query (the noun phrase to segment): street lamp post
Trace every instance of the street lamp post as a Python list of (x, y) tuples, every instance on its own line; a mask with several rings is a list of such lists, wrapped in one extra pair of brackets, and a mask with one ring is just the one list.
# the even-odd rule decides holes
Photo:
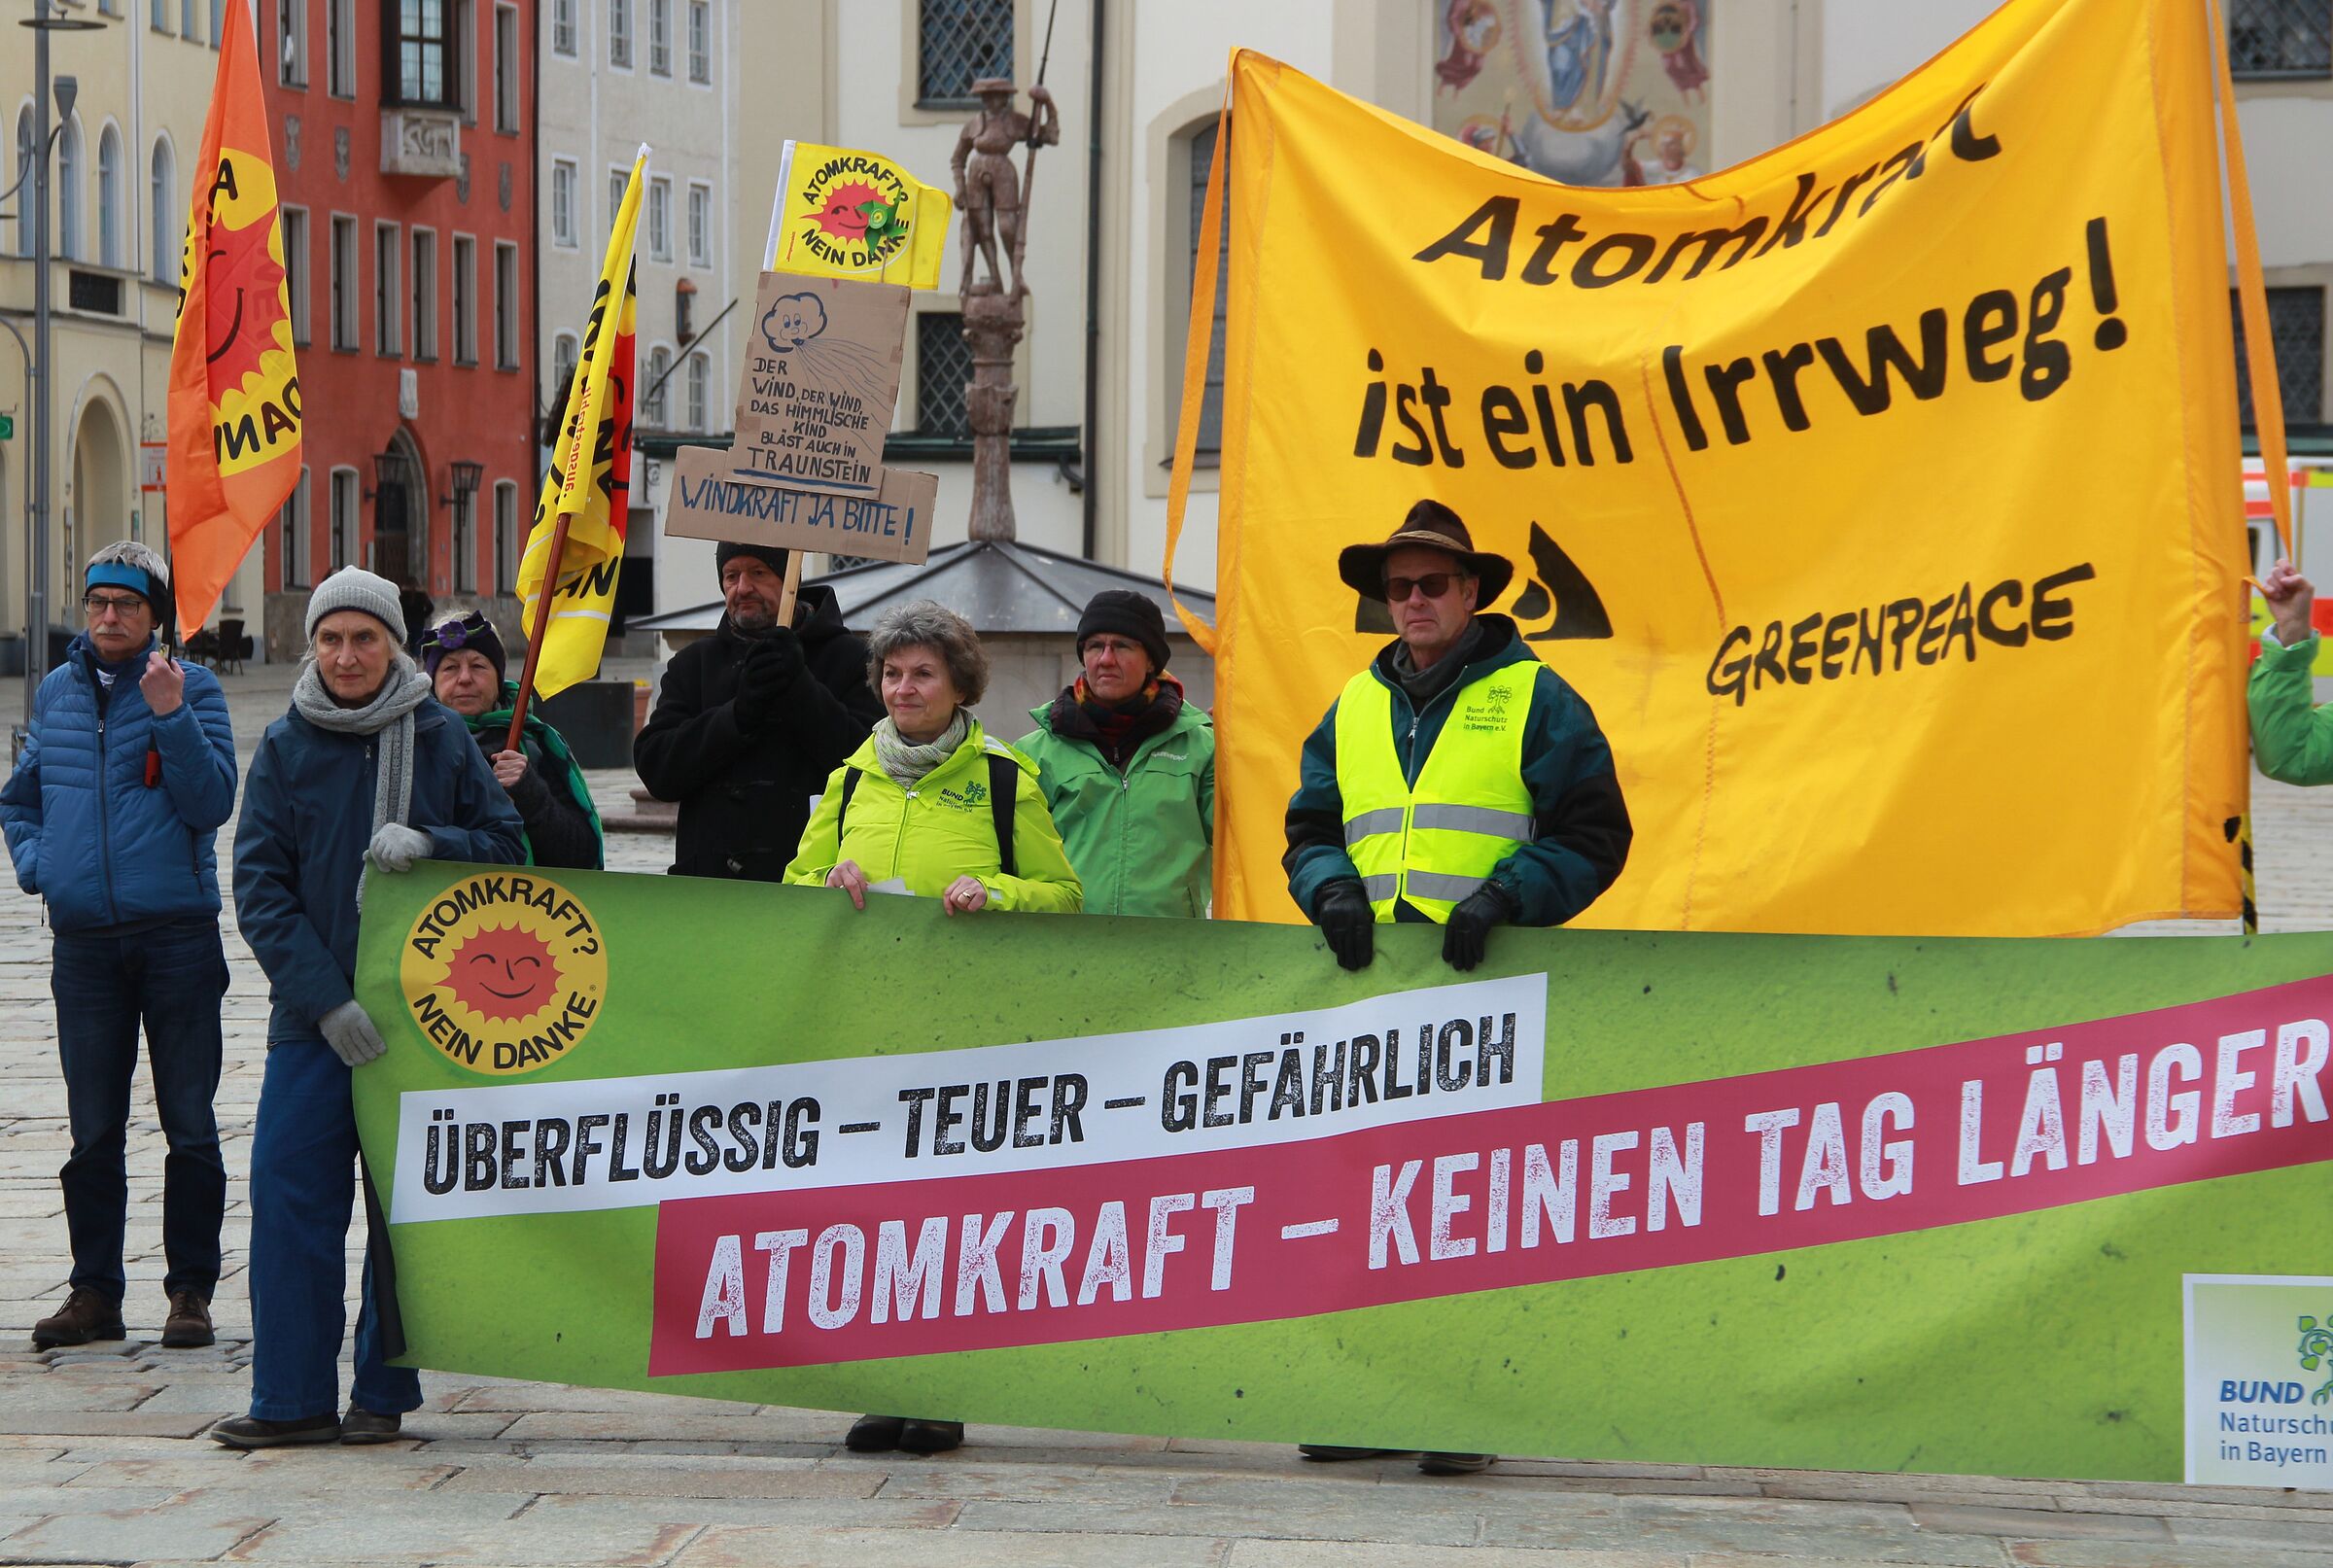
[[(47, 668), (49, 609), (47, 589), (50, 567), (52, 406), (50, 159), (52, 152), (50, 33), (91, 30), (104, 25), (94, 20), (71, 17), (52, 9), (52, 0), (33, 0), (33, 16), (19, 24), (35, 31), (34, 156), (28, 172), (31, 187), (19, 200), (18, 223), (28, 201), (33, 211), (34, 331), (26, 390), (31, 405), (31, 503), (27, 508), (26, 672), (24, 724), (29, 725), (38, 689)], [(68, 122), (78, 84), (71, 76), (54, 80), (60, 126)]]

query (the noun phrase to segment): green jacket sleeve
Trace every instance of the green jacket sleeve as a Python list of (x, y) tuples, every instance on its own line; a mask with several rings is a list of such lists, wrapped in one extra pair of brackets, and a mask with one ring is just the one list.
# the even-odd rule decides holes
[(1313, 903), (1321, 888), (1330, 882), (1360, 879), (1343, 842), (1343, 812), (1337, 773), (1337, 702), (1333, 704), (1304, 745), (1300, 758), (1300, 784), (1288, 805), (1285, 821), (1287, 848), (1282, 860), (1292, 899), (1308, 920), (1312, 917)]
[(990, 874), (979, 879), (989, 890), (992, 908), (1012, 911), (1074, 914), (1082, 911), (1083, 887), (1070, 865), (1039, 782), (1032, 769), (1021, 769), (1016, 795), (1013, 827), (1017, 875)]
[(2264, 641), (2248, 680), (2248, 707), (2253, 749), (2261, 773), (2285, 784), (2312, 785), (2333, 783), (2333, 708), (2314, 705), (2313, 667), (2320, 640), (2314, 635), (2288, 648)]
[(1213, 729), (1211, 725), (1195, 732), (1194, 744), (1203, 740), (1207, 756), (1198, 784), (1198, 807), (1208, 844), (1212, 849), (1215, 829), (1215, 745)]
[(783, 882), (788, 885), (823, 887), (827, 875), (838, 861), (843, 782), (848, 768), (847, 763), (830, 774), (817, 807), (806, 825), (795, 855), (784, 871)]

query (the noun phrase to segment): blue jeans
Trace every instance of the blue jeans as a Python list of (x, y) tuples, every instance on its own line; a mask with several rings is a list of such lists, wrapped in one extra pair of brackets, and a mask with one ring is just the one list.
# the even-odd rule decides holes
[(222, 1069), (222, 1003), (228, 978), (217, 922), (194, 919), (125, 936), (54, 933), (52, 977), (60, 1063), (66, 1086), (71, 1151), (59, 1173), (73, 1258), (71, 1282), (119, 1307), (124, 1295), (125, 1135), (142, 1021), (160, 1127), (167, 1140), (163, 1194), (164, 1289), (211, 1298), (221, 1268), (221, 1228), (226, 1185), (213, 1106)]
[[(320, 1038), (270, 1042), (250, 1165), (252, 1215), (250, 1291), (254, 1329), (252, 1415), (266, 1420), (296, 1420), (338, 1410), (336, 1363), (345, 1328), (345, 1251), (355, 1191), (359, 1142), (351, 1097), (351, 1071)], [(410, 1411), (422, 1403), (417, 1371), (389, 1367), (384, 1357), (372, 1262), (367, 1252), (356, 1333), (352, 1404), (384, 1414)]]

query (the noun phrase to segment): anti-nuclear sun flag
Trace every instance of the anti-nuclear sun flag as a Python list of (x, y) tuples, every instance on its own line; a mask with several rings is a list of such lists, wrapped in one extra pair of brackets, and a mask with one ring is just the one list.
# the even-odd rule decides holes
[[(1753, 159), (1677, 187), (1568, 189), (1400, 120), (1251, 52), (1233, 57), (1228, 171), (1229, 271), (1218, 555), (1219, 915), (1295, 921), (1279, 860), (1301, 742), (1391, 632), (1383, 610), (1338, 583), (1338, 550), (1386, 536), (1418, 499), (1438, 498), (1519, 570), (1496, 610), (1590, 704), (1610, 741), (1636, 832), (1626, 868), (1584, 923), (1634, 928), (2040, 936), (2088, 932), (2156, 916), (2231, 917), (2240, 909), (2238, 828), (2246, 810), (2242, 496), (2211, 11), (2188, 0), (2011, 0), (1929, 63), (1853, 114)], [(1167, 555), (1188, 477), (1213, 296), (1213, 233), (1202, 236)], [(2251, 231), (2237, 210), (2240, 276)]]
[[(520, 565), (518, 584), (526, 634), (540, 645), (532, 684), (535, 694), (547, 697), (594, 675), (604, 651), (625, 545), (634, 403), (636, 280), (633, 256), (649, 149), (641, 147), (615, 218), (583, 335), (581, 352), (566, 392), (563, 419)], [(541, 597), (553, 545), (564, 527), (547, 627), (543, 622)]]
[(767, 270), (899, 284), (923, 290), (937, 284), (954, 203), (945, 190), (919, 182), (893, 161), (873, 153), (788, 140), (784, 147), (765, 259)]
[(268, 122), (247, 8), (230, 4), (222, 14), (226, 23), (212, 101), (201, 143), (182, 264), (182, 294), (171, 358), (167, 397), (166, 502), (180, 635), (199, 629), (253, 542), (298, 481), (302, 419)]

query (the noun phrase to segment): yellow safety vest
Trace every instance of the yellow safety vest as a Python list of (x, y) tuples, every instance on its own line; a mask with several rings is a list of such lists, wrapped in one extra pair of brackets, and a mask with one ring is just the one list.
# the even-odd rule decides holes
[(1337, 765), (1345, 845), (1379, 922), (1390, 922), (1401, 898), (1437, 923), (1445, 923), (1454, 906), (1477, 889), (1499, 863), (1536, 836), (1533, 801), (1521, 774), (1522, 742), (1540, 665), (1535, 661), (1508, 665), (1459, 688), (1413, 789), (1408, 785), (1394, 740), (1391, 689), (1367, 668), (1353, 678), (1341, 693), (1337, 712)]

